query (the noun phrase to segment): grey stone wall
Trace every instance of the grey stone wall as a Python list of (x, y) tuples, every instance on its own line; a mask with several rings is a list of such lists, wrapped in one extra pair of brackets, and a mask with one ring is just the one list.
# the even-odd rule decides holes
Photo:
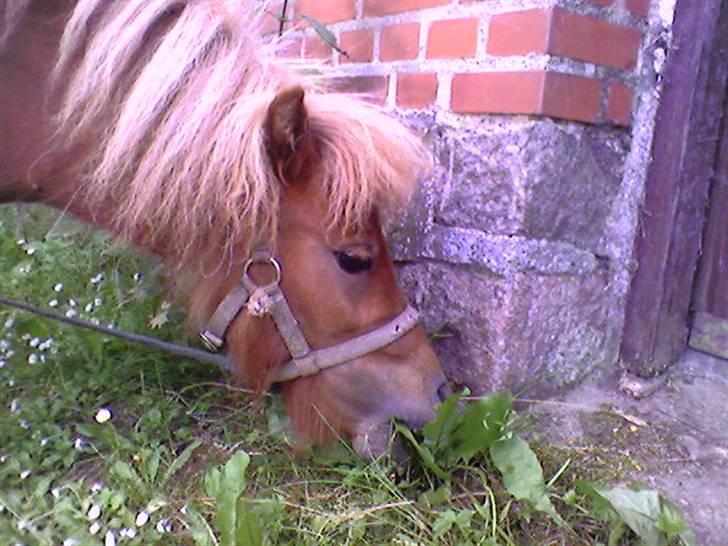
[(413, 213), (391, 235), (396, 259), (402, 263), (401, 278), (407, 292), (424, 314), (428, 331), (436, 333), (435, 345), (450, 378), (479, 392), (502, 389), (548, 395), (590, 373), (596, 366), (615, 359), (617, 326), (610, 321), (609, 261), (605, 256), (604, 236), (613, 198), (621, 182), (630, 139), (626, 131), (541, 119), (497, 117), (455, 121), (446, 117), (421, 116), (411, 121), (425, 132), (436, 156), (436, 167), (413, 204)]

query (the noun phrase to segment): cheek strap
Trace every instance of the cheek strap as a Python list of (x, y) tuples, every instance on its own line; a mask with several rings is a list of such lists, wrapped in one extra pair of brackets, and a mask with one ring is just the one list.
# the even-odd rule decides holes
[[(338, 344), (315, 350), (311, 349), (280, 288), (281, 266), (268, 249), (255, 250), (246, 263), (241, 280), (234, 286), (217, 307), (200, 336), (207, 349), (213, 352), (219, 351), (225, 345), (225, 334), (231, 323), (244, 308), (253, 316), (270, 315), (291, 357), (276, 373), (272, 382), (278, 383), (316, 374), (321, 371), (361, 357), (384, 347), (399, 339), (417, 325), (419, 318), (418, 312), (409, 305), (395, 318), (373, 330)], [(276, 278), (269, 284), (260, 286), (249, 276), (250, 268), (256, 264), (267, 264), (273, 267)]]

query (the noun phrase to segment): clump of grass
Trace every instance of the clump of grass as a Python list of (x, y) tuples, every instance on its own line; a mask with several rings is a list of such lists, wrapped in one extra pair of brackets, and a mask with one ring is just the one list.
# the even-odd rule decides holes
[[(218, 369), (51, 322), (0, 307), (0, 500), (0, 535), (7, 544), (191, 544), (413, 545), (634, 544), (641, 539), (690, 544), (690, 536), (676, 510), (656, 493), (582, 482), (568, 456), (556, 451), (545, 472), (530, 446), (519, 438), (509, 397), (497, 396), (465, 404), (456, 395), (441, 406), (437, 419), (418, 432), (395, 426), (414, 454), (406, 468), (386, 457), (366, 464), (342, 444), (295, 457), (289, 448), (286, 419), (276, 396), (253, 399), (248, 392), (230, 388)], [(157, 277), (160, 265), (46, 209), (0, 207), (0, 292), (89, 320), (174, 341), (184, 339), (180, 311), (168, 303)]]

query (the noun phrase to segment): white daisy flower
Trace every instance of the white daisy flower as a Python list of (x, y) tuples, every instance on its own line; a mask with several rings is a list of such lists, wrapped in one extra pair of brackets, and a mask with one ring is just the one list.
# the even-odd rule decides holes
[(17, 399), (13, 399), (10, 404), (9, 408), (12, 413), (17, 413), (20, 409), (20, 404), (18, 400)]
[(94, 535), (98, 533), (101, 528), (101, 523), (97, 521), (96, 521), (90, 525), (88, 530), (90, 534)]
[(74, 299), (70, 299), (69, 298), (68, 303), (70, 307), (74, 307), (78, 304), (77, 303)]
[(95, 420), (99, 423), (104, 423), (110, 420), (112, 416), (112, 414), (110, 410), (106, 408), (102, 408), (100, 409), (99, 409), (95, 416)]
[(172, 531), (172, 525), (165, 519), (159, 520), (155, 527), (157, 531), (161, 534)]
[(30, 364), (36, 364), (38, 361), (38, 355), (34, 353), (32, 353), (28, 356), (27, 361)]
[(98, 492), (103, 488), (103, 484), (100, 482), (96, 482), (91, 485), (90, 490), (94, 493)]
[(61, 283), (57, 283), (53, 288), (54, 291), (57, 292), (61, 292), (63, 289), (63, 284)]
[(35, 248), (31, 247), (26, 250), (26, 254), (28, 255), (32, 255), (35, 254), (36, 250)]
[(77, 546), (79, 543), (77, 539), (73, 538), (68, 538), (63, 541), (62, 546)]
[(12, 327), (14, 324), (14, 319), (10, 318), (11, 319), (7, 319), (4, 324), (4, 328), (7, 329), (12, 328)]
[(76, 309), (70, 308), (72, 309), (67, 310), (65, 314), (66, 317), (71, 318), (75, 317), (77, 313), (75, 310)]
[(88, 520), (92, 520), (91, 521), (95, 520), (99, 518), (102, 512), (100, 505), (97, 504), (93, 504), (89, 509), (86, 516)]
[(48, 302), (49, 307), (54, 307), (58, 306), (59, 302), (57, 299), (53, 299)]
[(104, 546), (116, 546), (116, 537), (113, 531), (109, 530), (106, 534), (104, 540)]
[(137, 515), (135, 519), (135, 524), (137, 527), (141, 527), (146, 524), (149, 520), (150, 517), (148, 512), (146, 511), (140, 511)]
[(20, 472), (19, 476), (23, 481), (31, 475), (31, 471), (26, 469)]
[(86, 305), (84, 309), (86, 311), (84, 312), (90, 313), (93, 309), (93, 305), (90, 303)]

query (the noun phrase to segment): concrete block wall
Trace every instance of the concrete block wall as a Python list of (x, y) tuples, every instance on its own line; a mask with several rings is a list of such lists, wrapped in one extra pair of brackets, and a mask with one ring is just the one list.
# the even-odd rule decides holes
[[(648, 160), (657, 84), (652, 63), (655, 44), (663, 30), (651, 0), (288, 0), (288, 56), (321, 59), (330, 64), (344, 89), (361, 92), (394, 110), (423, 135), (433, 150), (435, 169), (391, 238), (404, 287), (424, 315), (426, 328), (438, 333), (436, 346), (450, 378), (480, 393), (496, 389), (548, 396), (585, 377), (616, 369), (637, 210), (642, 193), (642, 176)], [(303, 15), (321, 22), (336, 38), (340, 52), (323, 42)], [(271, 31), (278, 21), (271, 16)]]

